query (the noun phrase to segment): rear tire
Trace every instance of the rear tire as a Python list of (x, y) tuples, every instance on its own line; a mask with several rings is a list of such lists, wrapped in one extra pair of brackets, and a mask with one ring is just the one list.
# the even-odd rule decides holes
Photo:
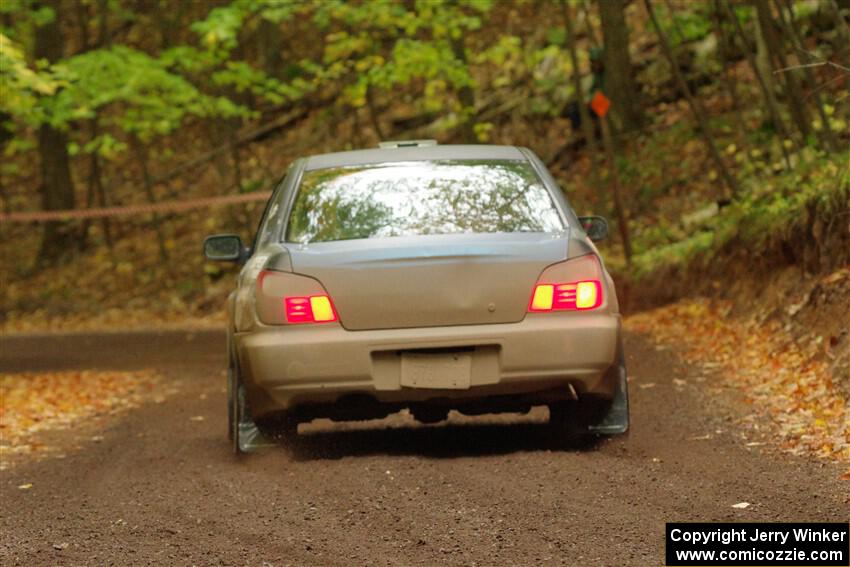
[(285, 444), (294, 440), (298, 434), (298, 421), (292, 417), (286, 414), (279, 414), (271, 418), (257, 422), (257, 426), (264, 437), (277, 443)]
[(234, 436), (235, 411), (234, 404), (235, 390), (232, 363), (228, 365), (227, 376), (227, 404), (228, 424), (227, 433), (229, 441), (233, 441)]
[(628, 380), (623, 347), (620, 341), (615, 365), (610, 368), (610, 378), (615, 384), (614, 396), (609, 400), (600, 401), (593, 410), (588, 413), (585, 424), (589, 432), (595, 435), (607, 436), (627, 434), (630, 426), (630, 413), (628, 389)]
[[(248, 403), (246, 387), (241, 381), (238, 365), (235, 360), (231, 359), (228, 369), (228, 435), (234, 455), (240, 455), (253, 452), (262, 447), (270, 445), (269, 439), (276, 437), (278, 435), (270, 435), (254, 421)], [(297, 423), (292, 421), (290, 426), (283, 428), (292, 436), (297, 429)]]
[(570, 400), (562, 402), (556, 403), (549, 406), (549, 428), (554, 440), (560, 443), (572, 444), (581, 440), (584, 435), (585, 431), (581, 426), (580, 419), (580, 409), (578, 400)]
[(244, 402), (244, 386), (239, 384), (237, 371), (234, 368), (229, 374), (233, 377), (229, 381), (231, 394), (229, 395), (228, 406), (229, 428), (229, 437), (234, 455), (239, 455), (243, 453), (240, 446), (240, 429), (239, 425), (243, 418)]
[(612, 398), (606, 399), (591, 395), (575, 400), (553, 404), (550, 408), (550, 426), (557, 441), (572, 444), (586, 441), (594, 437), (607, 437), (628, 433), (630, 419), (627, 374), (622, 343), (620, 340), (614, 364), (606, 372), (606, 378), (614, 382), (615, 388)]
[(447, 420), (449, 412), (448, 409), (439, 408), (418, 407), (420, 408), (414, 408), (411, 412), (414, 418), (422, 424), (435, 424)]

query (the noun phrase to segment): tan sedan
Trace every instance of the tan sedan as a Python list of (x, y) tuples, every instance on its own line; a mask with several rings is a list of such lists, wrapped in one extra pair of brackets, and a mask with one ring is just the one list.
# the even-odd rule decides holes
[(607, 234), (607, 224), (599, 217), (578, 218), (542, 162), (528, 149), (505, 146), (442, 146), (426, 141), (382, 145), (380, 149), (317, 155), (296, 161), (270, 198), (252, 246), (247, 247), (234, 235), (210, 236), (203, 246), (208, 259), (243, 263), (236, 289), (228, 300), (229, 400), (230, 433), (236, 453), (250, 449), (256, 429), (280, 436), (295, 435), (298, 423), (321, 417), (345, 420), (376, 419), (406, 408), (424, 424), (444, 420), (451, 409), (472, 415), (494, 412), (524, 412), (537, 405), (549, 406), (552, 428), (565, 439), (586, 433), (616, 434), (628, 429), (628, 401), (619, 309), (613, 283), (593, 242)]

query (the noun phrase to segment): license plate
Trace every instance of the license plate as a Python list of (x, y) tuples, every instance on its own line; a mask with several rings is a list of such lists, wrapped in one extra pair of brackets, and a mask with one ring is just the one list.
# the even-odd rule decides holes
[(471, 354), (424, 354), (404, 353), (401, 358), (401, 386), (415, 388), (442, 389), (466, 389), (470, 388), (471, 364)]

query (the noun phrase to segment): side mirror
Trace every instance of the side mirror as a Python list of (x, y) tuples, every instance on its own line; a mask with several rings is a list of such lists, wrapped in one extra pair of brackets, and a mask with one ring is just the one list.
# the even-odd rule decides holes
[(604, 217), (598, 216), (586, 216), (578, 218), (584, 230), (591, 241), (596, 242), (606, 239), (609, 231), (607, 221)]
[(230, 234), (208, 236), (205, 240), (203, 247), (205, 257), (209, 260), (216, 261), (220, 261), (239, 262), (243, 259), (244, 249), (242, 242), (239, 236)]

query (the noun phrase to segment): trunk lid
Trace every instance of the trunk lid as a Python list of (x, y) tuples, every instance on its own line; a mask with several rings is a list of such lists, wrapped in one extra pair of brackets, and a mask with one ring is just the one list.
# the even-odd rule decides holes
[(517, 322), (524, 318), (531, 293), (539, 275), (548, 265), (566, 260), (569, 234), (565, 233), (508, 233), (437, 235), (367, 239), (314, 243), (307, 245), (289, 245), (293, 272), (315, 278), (323, 284), (335, 305), (342, 325), (348, 330), (362, 330)]

